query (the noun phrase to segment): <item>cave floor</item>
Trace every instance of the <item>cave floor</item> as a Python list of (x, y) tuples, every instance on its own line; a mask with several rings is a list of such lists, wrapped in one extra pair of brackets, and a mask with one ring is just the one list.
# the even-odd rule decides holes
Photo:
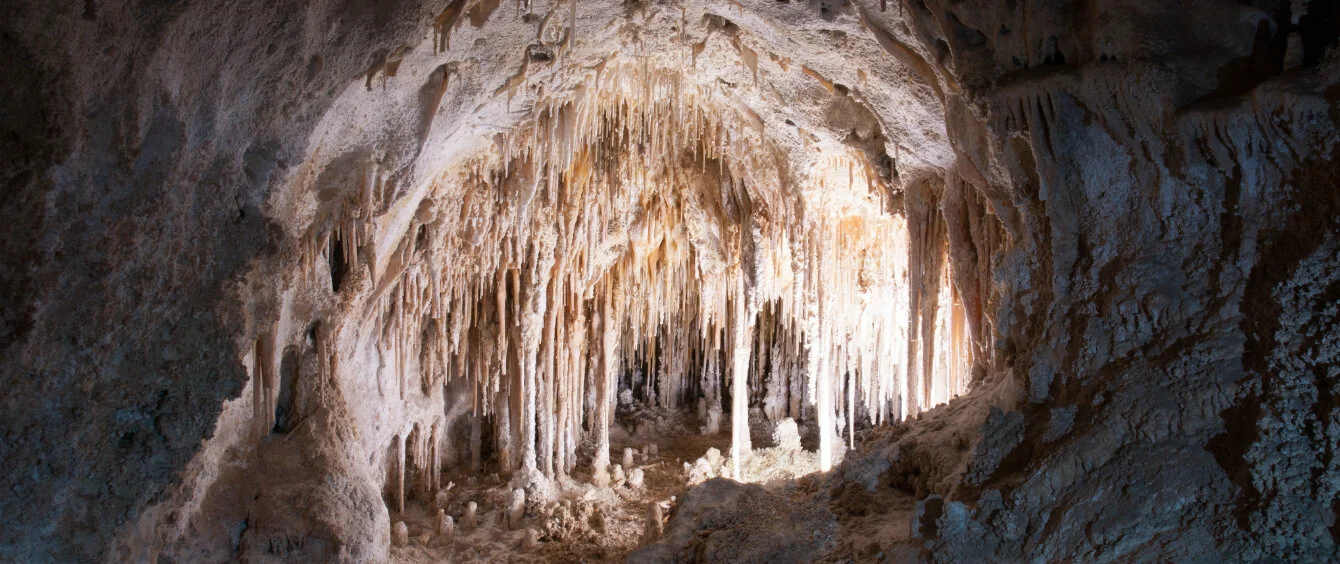
[[(706, 435), (696, 432), (700, 422), (693, 414), (661, 410), (644, 413), (639, 426), (622, 421), (611, 432), (611, 462), (620, 464), (625, 447), (635, 449), (635, 467), (644, 471), (644, 487), (636, 489), (624, 486), (600, 488), (591, 485), (590, 469), (582, 464), (570, 475), (551, 480), (552, 500), (529, 512), (523, 525), (512, 529), (506, 522), (506, 505), (511, 492), (508, 480), (497, 473), (471, 474), (461, 471), (444, 473), (441, 479), (447, 490), (435, 501), (407, 498), (405, 513), (392, 516), (392, 522), (405, 521), (410, 531), (410, 544), (391, 549), (391, 561), (402, 563), (471, 562), (596, 562), (623, 561), (631, 552), (643, 546), (649, 503), (660, 502), (667, 522), (675, 500), (691, 486), (685, 468), (713, 448), (729, 454), (730, 431)], [(809, 493), (772, 491), (780, 505), (776, 514), (741, 516), (759, 531), (776, 528), (780, 515), (813, 510), (816, 503), (826, 505), (839, 531), (820, 561), (900, 561), (891, 550), (908, 542), (914, 506), (913, 496), (882, 483), (870, 492), (850, 482), (829, 492), (817, 487), (818, 473), (799, 480)], [(776, 457), (770, 422), (751, 419), (751, 439), (755, 448), (751, 466), (784, 467), (787, 457)], [(455, 533), (448, 538), (436, 534), (436, 506), (457, 518)], [(465, 529), (459, 520), (470, 500), (477, 503), (478, 525), (472, 529)], [(640, 455), (644, 445), (656, 443), (659, 455)], [(526, 548), (527, 529), (535, 531), (539, 543)], [(807, 447), (817, 442), (812, 430), (804, 436)], [(587, 456), (594, 447), (589, 444), (578, 450)], [(813, 469), (799, 467), (787, 470), (802, 472)]]
[[(442, 484), (450, 484), (444, 510), (458, 519), (456, 531), (449, 539), (431, 534), (435, 529), (435, 510), (422, 500), (407, 500), (405, 513), (392, 518), (405, 521), (410, 531), (410, 545), (393, 547), (390, 560), (403, 563), (454, 562), (565, 562), (619, 561), (641, 546), (649, 503), (656, 501), (668, 508), (671, 500), (688, 489), (684, 465), (704, 455), (710, 447), (728, 452), (730, 440), (729, 431), (708, 435), (697, 434), (698, 419), (690, 414), (662, 410), (645, 413), (636, 427), (623, 420), (611, 430), (611, 463), (620, 464), (625, 448), (634, 448), (636, 461), (633, 467), (644, 471), (644, 487), (636, 489), (625, 486), (598, 488), (591, 485), (590, 469), (582, 464), (570, 475), (552, 480), (553, 500), (540, 509), (539, 515), (528, 516), (524, 525), (513, 530), (506, 524), (505, 507), (510, 491), (507, 480), (496, 473), (481, 476), (463, 472), (443, 473)], [(460, 526), (459, 519), (469, 501), (477, 502), (478, 526), (469, 531)], [(535, 530), (540, 542), (528, 551), (524, 546), (527, 528)], [(651, 442), (658, 445), (658, 456), (642, 456), (642, 448)], [(585, 445), (579, 452), (592, 450), (594, 445)], [(760, 435), (755, 441), (772, 439)]]

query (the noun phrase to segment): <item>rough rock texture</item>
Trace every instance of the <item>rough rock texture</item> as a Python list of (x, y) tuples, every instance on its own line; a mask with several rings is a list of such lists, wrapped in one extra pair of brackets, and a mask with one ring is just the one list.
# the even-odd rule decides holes
[[(807, 505), (799, 511), (790, 510), (789, 493), (767, 492), (763, 487), (718, 478), (707, 481), (687, 493), (679, 502), (662, 541), (629, 555), (629, 562), (690, 562), (694, 561), (737, 562), (780, 562), (811, 561), (830, 549), (838, 528), (833, 517), (824, 505)], [(760, 515), (774, 516), (764, 524), (758, 519)]]
[[(543, 208), (539, 180), (503, 187), (515, 213), (445, 215), (471, 193), (459, 184), (500, 172), (470, 169), (482, 153), (514, 180), (508, 135), (535, 125), (548, 102), (576, 97), (607, 64), (687, 71), (681, 84), (711, 94), (707, 110), (754, 159), (672, 167), (719, 194), (748, 183), (760, 210), (799, 210), (790, 188), (819, 185), (820, 149), (858, 157), (886, 207), (906, 223), (908, 290), (898, 354), (862, 356), (898, 365), (901, 389), (824, 377), (794, 393), (818, 419), (826, 469), (837, 421), (912, 416), (972, 384), (969, 395), (893, 429), (876, 430), (791, 517), (815, 539), (747, 527), (737, 507), (769, 508), (778, 492), (712, 479), (680, 500), (664, 541), (638, 554), (654, 560), (692, 553), (697, 542), (722, 559), (813, 559), (833, 549), (839, 523), (823, 501), (848, 483), (946, 497), (937, 537), (915, 546), (945, 560), (1332, 559), (1340, 542), (1340, 223), (1338, 7), (1322, 1), (1072, 1), (540, 2), (373, 0), (191, 2), (18, 0), (0, 7), (5, 96), (0, 121), (0, 443), (0, 561), (385, 559), (404, 499), (433, 496), (442, 463), (497, 453), (504, 468), (571, 472), (577, 442), (541, 406), (577, 392), (537, 384), (537, 361), (446, 380), (448, 363), (425, 335), (445, 332), (446, 315), (405, 296), (420, 270), (469, 270), (461, 256), (448, 263), (432, 229), (460, 228), (482, 258), (527, 255), (509, 275), (527, 291), (508, 300), (507, 277), (486, 283), (526, 329), (515, 338), (469, 331), (462, 340), (539, 357), (548, 254), (484, 238), (479, 220)], [(691, 221), (705, 265), (733, 265), (735, 290), (705, 296), (736, 320), (753, 319), (767, 276), (740, 268), (765, 232), (794, 218), (715, 211), (737, 219), (733, 238)], [(750, 333), (737, 321), (722, 366), (745, 389)], [(483, 450), (476, 399), (485, 399), (494, 444)], [(637, 230), (631, 212), (606, 226), (627, 242)], [(465, 383), (496, 383), (501, 372), (518, 383), (488, 396)], [(810, 363), (843, 375), (832, 360), (814, 338)], [(935, 356), (932, 343), (962, 341), (970, 355)], [(779, 387), (754, 403), (780, 416)], [(804, 313), (803, 331), (823, 334), (818, 311)], [(749, 394), (734, 392), (734, 416), (744, 418)], [(400, 322), (409, 305), (439, 316)], [(591, 395), (613, 404), (609, 376)], [(597, 264), (624, 247), (590, 249)], [(610, 361), (574, 373), (614, 372)], [(727, 389), (697, 390), (721, 403)], [(611, 329), (602, 350), (620, 350)], [(588, 402), (569, 405), (580, 422)]]
[[(189, 512), (149, 511), (183, 486), (192, 491), (176, 504), (202, 505), (205, 485), (229, 471), (228, 445), (241, 441), (247, 423), (228, 416), (228, 401), (241, 395), (248, 378), (242, 359), (247, 318), (277, 316), (275, 299), (244, 302), (235, 296), (258, 260), (284, 253), (283, 236), (265, 209), (273, 188), (301, 162), (313, 129), (376, 50), (418, 34), (427, 19), (411, 4), (352, 1), (307, 4), (107, 2), (68, 4), (17, 1), (0, 8), (5, 52), (4, 152), (0, 296), (4, 428), (0, 452), (7, 465), (0, 481), (0, 509), (8, 524), (0, 534), (0, 559), (34, 561), (95, 559), (109, 554), (113, 535), (127, 534), (149, 515), (160, 515), (167, 530), (185, 528)], [(384, 515), (371, 534), (387, 544), (390, 526)], [(245, 526), (243, 514), (229, 524), (235, 538)], [(217, 448), (202, 448), (202, 439), (213, 436)]]
[[(991, 276), (994, 341), (984, 379), (971, 394), (888, 436), (872, 438), (842, 471), (857, 479), (885, 476), (910, 492), (949, 494), (939, 539), (925, 545), (938, 558), (967, 561), (1016, 558), (1108, 560), (1268, 558), (1327, 560), (1337, 548), (1336, 375), (1334, 304), (1313, 301), (1340, 288), (1322, 264), (1334, 262), (1338, 222), (1335, 190), (1337, 66), (1335, 10), (1313, 3), (1165, 7), (1132, 2), (1102, 10), (1067, 9), (1065, 2), (1042, 8), (969, 1), (949, 6), (904, 6), (912, 30), (926, 43), (941, 45), (949, 138), (963, 160), (943, 185), (942, 212), (968, 215), (972, 243), (980, 227), (956, 191), (990, 206), (1012, 243), (997, 252), (949, 239), (956, 270), (986, 258), (992, 269), (967, 276)], [(1305, 65), (1286, 70), (1286, 37), (1302, 33)]]

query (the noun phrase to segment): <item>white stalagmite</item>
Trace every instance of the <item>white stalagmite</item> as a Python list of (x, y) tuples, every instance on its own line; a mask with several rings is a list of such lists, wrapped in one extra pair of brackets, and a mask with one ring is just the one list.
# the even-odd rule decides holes
[(509, 528), (513, 530), (519, 529), (524, 523), (525, 512), (526, 508), (526, 495), (523, 489), (517, 488), (512, 491), (507, 510), (507, 523)]
[(477, 510), (478, 507), (476, 502), (472, 501), (467, 504), (467, 507), (462, 519), (462, 527), (467, 530), (472, 530), (477, 527), (478, 523)]
[(438, 511), (436, 523), (436, 529), (438, 534), (444, 537), (450, 537), (454, 532), (455, 526), (453, 517), (445, 514), (444, 510), (440, 509)]

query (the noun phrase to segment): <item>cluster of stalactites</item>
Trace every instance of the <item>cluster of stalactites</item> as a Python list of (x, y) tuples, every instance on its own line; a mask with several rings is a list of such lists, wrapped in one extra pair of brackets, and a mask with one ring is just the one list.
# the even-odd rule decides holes
[(392, 441), (393, 452), (387, 457), (386, 478), (387, 496), (394, 501), (396, 511), (401, 513), (405, 512), (405, 502), (408, 494), (417, 493), (429, 499), (441, 486), (440, 422), (435, 422), (430, 425), (415, 423), (407, 434), (397, 434)]
[[(921, 293), (908, 273), (923, 264), (943, 265), (943, 245), (910, 245), (908, 221), (886, 212), (884, 187), (863, 156), (839, 148), (834, 156), (815, 159), (801, 186), (786, 187), (777, 150), (765, 143), (757, 116), (711, 90), (685, 84), (677, 74), (615, 63), (599, 69), (571, 98), (540, 103), (521, 127), (496, 135), (495, 150), (440, 178), (395, 250), (377, 271), (364, 224), (388, 188), (373, 167), (357, 197), (329, 228), (313, 232), (306, 257), (323, 254), (329, 264), (368, 265), (374, 281), (372, 306), (362, 314), (376, 320), (378, 346), (391, 360), (396, 378), (395, 395), (430, 393), (445, 380), (466, 379), (475, 415), (493, 415), (499, 460), (506, 469), (529, 468), (549, 474), (571, 471), (584, 432), (597, 434), (597, 474), (608, 461), (608, 431), (620, 376), (634, 368), (648, 372), (643, 397), (668, 408), (699, 397), (720, 401), (722, 383), (735, 384), (770, 416), (814, 414), (828, 451), (843, 421), (850, 441), (858, 418), (873, 423), (899, 420), (963, 390), (963, 322), (951, 289)], [(948, 360), (924, 359), (933, 346), (908, 348), (922, 330), (935, 338), (934, 348)], [(941, 253), (937, 260), (916, 259), (915, 253)]]
[[(696, 328), (698, 334), (681, 334), (680, 343), (699, 342), (732, 321), (735, 305), (751, 299), (743, 293), (744, 247), (754, 245), (755, 232), (744, 227), (759, 209), (760, 191), (751, 184), (764, 160), (741, 147), (759, 146), (758, 131), (742, 131), (736, 111), (698, 98), (711, 95), (681, 90), (675, 76), (611, 68), (571, 99), (548, 103), (521, 127), (495, 138), (497, 151), (466, 166), (464, 175), (442, 179), (420, 226), (428, 250), (402, 242), (386, 271), (396, 279), (377, 288), (381, 348), (391, 353), (401, 396), (415, 387), (408, 370), (416, 369), (425, 393), (444, 379), (461, 377), (470, 380), (476, 412), (497, 415), (502, 456), (511, 467), (535, 467), (546, 472), (569, 470), (582, 429), (607, 427), (616, 378), (629, 364), (632, 344), (672, 324)], [(738, 174), (746, 162), (752, 167), (748, 174)], [(736, 142), (752, 134), (752, 143)]]

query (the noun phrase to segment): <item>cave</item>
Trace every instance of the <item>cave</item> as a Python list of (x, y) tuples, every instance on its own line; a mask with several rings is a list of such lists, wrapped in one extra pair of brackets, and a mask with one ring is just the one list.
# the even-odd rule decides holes
[(1340, 542), (1340, 8), (1318, 0), (1232, 2), (915, 0), (361, 0), (279, 1), (13, 0), (0, 7), (6, 97), (0, 103), (0, 399), (0, 560), (19, 562), (628, 562), (1334, 561)]

